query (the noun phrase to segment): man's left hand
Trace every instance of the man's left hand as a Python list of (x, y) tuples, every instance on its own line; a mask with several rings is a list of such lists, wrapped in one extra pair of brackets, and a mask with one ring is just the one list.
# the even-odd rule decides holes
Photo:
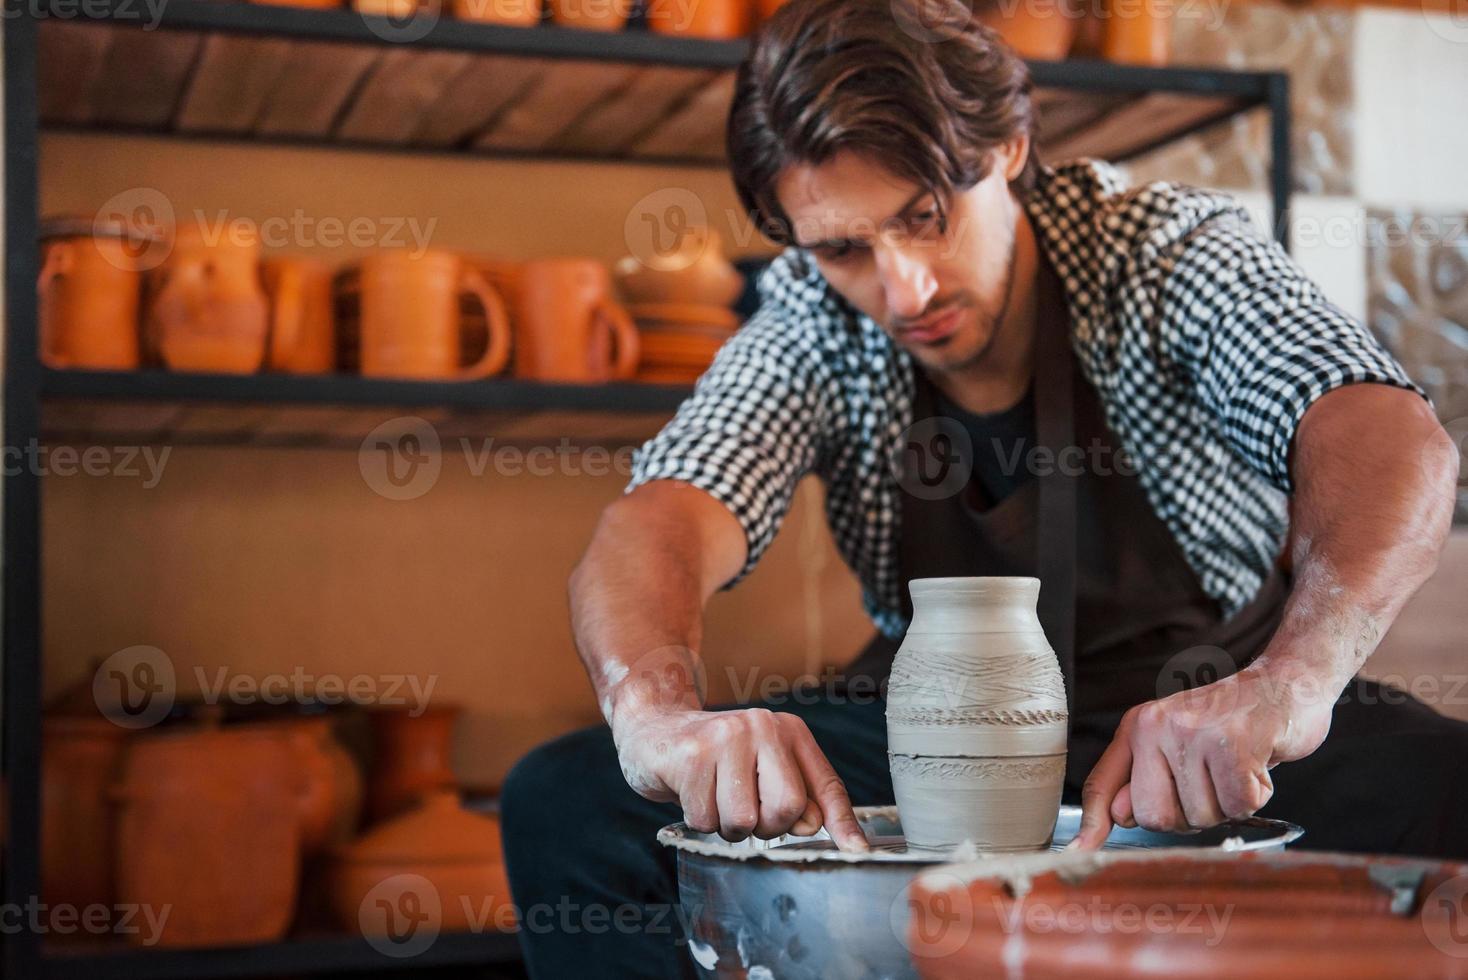
[(1326, 737), (1335, 698), (1305, 677), (1287, 678), (1254, 665), (1219, 681), (1132, 708), (1123, 717), (1113, 739), (1089, 775), (1082, 792), (1082, 827), (1071, 847), (1099, 849), (1114, 824), (1170, 832), (1190, 832), (1254, 814), (1274, 794), (1270, 770), (1275, 764), (1301, 758), (1313, 752)]

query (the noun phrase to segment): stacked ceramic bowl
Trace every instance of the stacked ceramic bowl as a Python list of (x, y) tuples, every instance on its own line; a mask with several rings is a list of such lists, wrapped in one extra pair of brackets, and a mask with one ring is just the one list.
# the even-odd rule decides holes
[(743, 288), (743, 276), (725, 259), (718, 236), (707, 228), (687, 229), (677, 249), (643, 257), (627, 256), (613, 267), (619, 290), (637, 326), (641, 342), (641, 358), (636, 380), (654, 383), (691, 385), (709, 366), (718, 350), (740, 325), (731, 307)]
[(727, 308), (700, 304), (642, 303), (627, 306), (638, 327), (641, 344), (641, 356), (635, 380), (653, 383), (692, 384), (707, 370), (718, 350), (738, 326), (737, 316)]

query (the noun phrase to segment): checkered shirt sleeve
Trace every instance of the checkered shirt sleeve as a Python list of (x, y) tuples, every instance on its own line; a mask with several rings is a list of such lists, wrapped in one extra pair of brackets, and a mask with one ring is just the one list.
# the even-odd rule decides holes
[(1162, 283), (1155, 325), (1163, 361), (1182, 371), (1203, 403), (1221, 422), (1225, 439), (1246, 463), (1281, 490), (1291, 492), (1290, 451), (1297, 425), (1311, 404), (1326, 392), (1352, 383), (1371, 382), (1406, 388), (1424, 394), (1364, 327), (1327, 300), (1277, 242), (1262, 237), (1243, 212), (1230, 212), (1203, 223), (1161, 262)]
[(824, 388), (828, 376), (810, 339), (813, 330), (802, 331), (798, 313), (781, 302), (766, 302), (723, 347), (673, 419), (635, 454), (628, 492), (653, 480), (678, 480), (703, 490), (724, 505), (739, 522), (747, 538), (746, 566), (725, 587), (732, 586), (751, 571), (775, 536), (790, 505), (799, 480), (814, 468), (824, 426)]

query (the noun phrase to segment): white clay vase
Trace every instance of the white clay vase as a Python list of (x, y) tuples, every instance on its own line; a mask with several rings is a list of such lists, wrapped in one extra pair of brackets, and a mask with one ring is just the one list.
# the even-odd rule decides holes
[(909, 848), (944, 850), (969, 841), (980, 851), (1007, 852), (1043, 849), (1049, 844), (1058, 813), (1066, 762), (1067, 710), (1062, 673), (1037, 616), (1040, 580), (1030, 577), (956, 577), (912, 580), (910, 587), (915, 615), (892, 665), (886, 711), (890, 767), (897, 807)]

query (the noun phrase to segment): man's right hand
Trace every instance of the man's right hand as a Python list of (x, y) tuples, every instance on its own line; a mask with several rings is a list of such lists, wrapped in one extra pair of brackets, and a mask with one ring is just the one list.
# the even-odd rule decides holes
[(824, 826), (841, 851), (869, 851), (843, 783), (823, 754), (804, 722), (796, 715), (759, 708), (715, 712), (695, 709), (656, 713), (632, 723), (617, 725), (617, 743), (622, 772), (633, 789), (650, 800), (681, 803), (687, 825), (696, 832), (717, 833), (729, 841), (740, 841), (752, 835), (766, 840), (788, 833), (809, 837)]

